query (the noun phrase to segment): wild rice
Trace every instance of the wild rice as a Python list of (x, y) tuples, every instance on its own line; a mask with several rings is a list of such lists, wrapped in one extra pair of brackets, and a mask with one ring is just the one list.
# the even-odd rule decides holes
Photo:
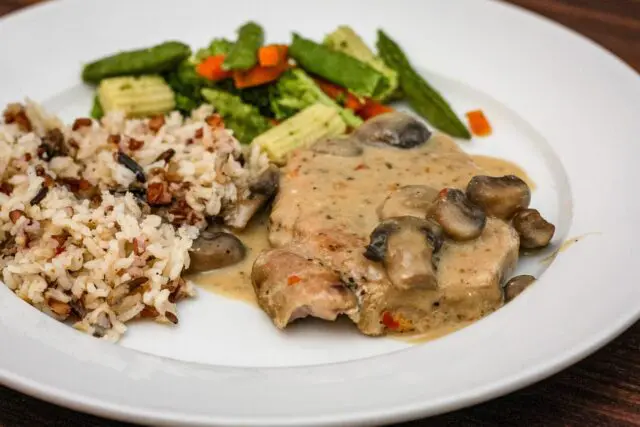
[[(0, 124), (0, 280), (21, 298), (56, 319), (72, 322), (74, 327), (95, 336), (115, 341), (126, 331), (125, 323), (136, 318), (150, 318), (163, 323), (178, 324), (176, 301), (195, 295), (195, 289), (180, 276), (189, 265), (189, 248), (209, 217), (223, 217), (225, 212), (233, 209), (238, 198), (247, 197), (251, 180), (266, 169), (268, 162), (260, 152), (246, 153), (249, 159), (245, 162), (241, 146), (213, 115), (211, 107), (205, 106), (186, 119), (176, 112), (164, 117), (130, 120), (117, 113), (111, 113), (98, 122), (84, 118), (77, 119), (70, 128), (28, 101), (25, 105), (13, 104), (4, 111), (4, 122)], [(154, 211), (154, 205), (163, 205), (163, 210)]]

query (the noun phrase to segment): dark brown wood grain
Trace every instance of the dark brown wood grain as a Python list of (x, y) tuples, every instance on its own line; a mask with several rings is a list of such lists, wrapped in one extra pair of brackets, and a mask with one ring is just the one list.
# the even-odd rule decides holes
[[(615, 341), (585, 360), (550, 378), (530, 387), (484, 404), (438, 417), (406, 424), (407, 427), (427, 425), (440, 426), (510, 425), (521, 426), (640, 426), (640, 323), (637, 323)], [(640, 72), (640, 0), (508, 0), (514, 3), (551, 18), (587, 36), (613, 52)], [(40, 401), (0, 386), (0, 426), (123, 426), (127, 425), (79, 413)], [(34, 0), (0, 0), (0, 16), (39, 1)], [(0, 343), (4, 350), (7, 343)]]

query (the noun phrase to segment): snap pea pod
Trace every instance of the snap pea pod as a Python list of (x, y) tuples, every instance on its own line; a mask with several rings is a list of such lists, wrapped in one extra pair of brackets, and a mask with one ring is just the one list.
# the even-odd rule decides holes
[(264, 33), (262, 28), (254, 22), (248, 22), (238, 29), (238, 39), (229, 52), (221, 67), (226, 70), (247, 70), (255, 66), (258, 60), (258, 50), (264, 41)]
[(370, 66), (342, 52), (336, 51), (328, 47), (303, 38), (294, 33), (292, 43), (289, 49), (290, 56), (295, 59), (302, 68), (318, 76), (348, 89), (358, 95), (369, 97), (373, 96), (384, 79), (383, 75)]
[(173, 41), (169, 41), (149, 48), (122, 52), (100, 59), (85, 66), (82, 72), (82, 78), (85, 82), (92, 83), (97, 83), (101, 80), (109, 77), (138, 75), (145, 74), (156, 74), (169, 70), (188, 57), (191, 53), (189, 46), (179, 42)]
[(435, 127), (452, 136), (467, 139), (471, 138), (469, 131), (439, 92), (431, 86), (414, 70), (400, 47), (381, 30), (379, 30), (377, 45), (380, 55), (386, 64), (398, 72), (400, 86), (412, 108), (419, 114), (426, 119)]

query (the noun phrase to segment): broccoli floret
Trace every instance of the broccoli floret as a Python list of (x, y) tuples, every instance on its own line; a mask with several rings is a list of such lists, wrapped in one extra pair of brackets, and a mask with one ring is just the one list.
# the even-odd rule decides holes
[(359, 126), (362, 122), (360, 118), (354, 114), (351, 110), (343, 108), (326, 95), (310, 76), (300, 69), (291, 69), (278, 80), (277, 84), (273, 87), (270, 99), (271, 109), (277, 119), (284, 119), (290, 117), (305, 108), (316, 103), (321, 103), (336, 109), (347, 126), (354, 128)]
[(252, 87), (241, 89), (236, 88), (232, 79), (227, 79), (216, 82), (215, 88), (223, 90), (241, 98), (243, 102), (255, 106), (263, 116), (271, 118), (275, 117), (270, 105), (270, 93), (272, 92), (274, 84), (269, 84)]
[(250, 143), (256, 137), (272, 127), (267, 118), (263, 117), (255, 107), (245, 103), (238, 97), (223, 91), (215, 89), (203, 88), (202, 95), (207, 102), (214, 106), (215, 109), (222, 117), (226, 126), (234, 131), (234, 136), (242, 143), (246, 144)]
[(233, 42), (226, 39), (221, 38), (217, 38), (212, 40), (208, 47), (200, 49), (196, 52), (195, 59), (198, 63), (199, 62), (207, 57), (222, 54), (227, 54), (233, 46)]

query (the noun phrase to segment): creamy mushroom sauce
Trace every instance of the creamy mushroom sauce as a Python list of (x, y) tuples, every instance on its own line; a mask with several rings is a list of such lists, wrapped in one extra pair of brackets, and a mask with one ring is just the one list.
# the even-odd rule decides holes
[(510, 161), (495, 157), (483, 155), (471, 155), (472, 159), (480, 168), (485, 170), (487, 175), (492, 176), (497, 176), (514, 175), (525, 181), (531, 190), (535, 190), (536, 186), (535, 183), (520, 166)]
[(246, 246), (247, 250), (245, 259), (239, 263), (228, 267), (192, 275), (187, 278), (204, 289), (226, 297), (238, 300), (257, 306), (257, 302), (251, 281), (251, 272), (253, 264), (257, 256), (261, 251), (269, 248), (268, 235), (268, 211), (253, 218), (244, 230), (236, 234)]
[[(456, 169), (456, 162), (469, 162), (468, 155), (462, 154), (456, 143), (450, 138), (440, 135), (434, 135), (424, 147), (413, 150), (391, 150), (387, 148), (367, 147), (365, 161), (383, 161), (388, 165), (383, 176), (372, 177), (370, 185), (364, 185), (360, 188), (349, 187), (344, 196), (345, 202), (350, 199), (348, 192), (356, 191), (372, 195), (371, 206), (355, 206), (356, 209), (367, 210), (366, 215), (352, 212), (344, 212), (353, 216), (357, 225), (368, 232), (376, 226), (379, 221), (375, 213), (375, 207), (390, 191), (402, 185), (420, 183), (419, 177), (407, 174), (408, 170), (415, 171), (415, 166), (407, 168), (405, 164), (420, 161), (419, 152), (425, 155), (425, 169), (432, 167), (440, 178), (442, 186), (463, 186), (472, 177), (468, 174), (469, 168), (462, 168), (466, 172), (463, 177)], [(235, 265), (221, 269), (190, 276), (189, 279), (204, 289), (226, 297), (257, 305), (255, 294), (251, 282), (251, 272), (253, 263), (260, 252), (270, 247), (268, 239), (268, 213), (262, 213), (253, 219), (247, 228), (237, 234), (247, 248), (247, 256), (243, 261)], [(499, 176), (512, 174), (521, 178), (533, 189), (535, 184), (522, 168), (507, 160), (489, 156), (476, 155), (471, 157), (475, 164), (488, 175)], [(410, 342), (421, 342), (436, 338), (466, 326), (466, 322), (459, 325), (438, 328), (425, 334), (401, 336), (403, 340)], [(366, 172), (365, 168), (357, 169), (362, 162), (362, 157), (355, 158), (335, 157), (332, 161), (344, 163), (343, 174)], [(320, 188), (324, 185), (338, 186), (344, 179), (334, 179), (317, 186)], [(387, 182), (387, 188), (379, 188), (379, 182)], [(340, 210), (344, 210), (345, 204), (341, 204)], [(396, 337), (401, 335), (390, 335)]]

